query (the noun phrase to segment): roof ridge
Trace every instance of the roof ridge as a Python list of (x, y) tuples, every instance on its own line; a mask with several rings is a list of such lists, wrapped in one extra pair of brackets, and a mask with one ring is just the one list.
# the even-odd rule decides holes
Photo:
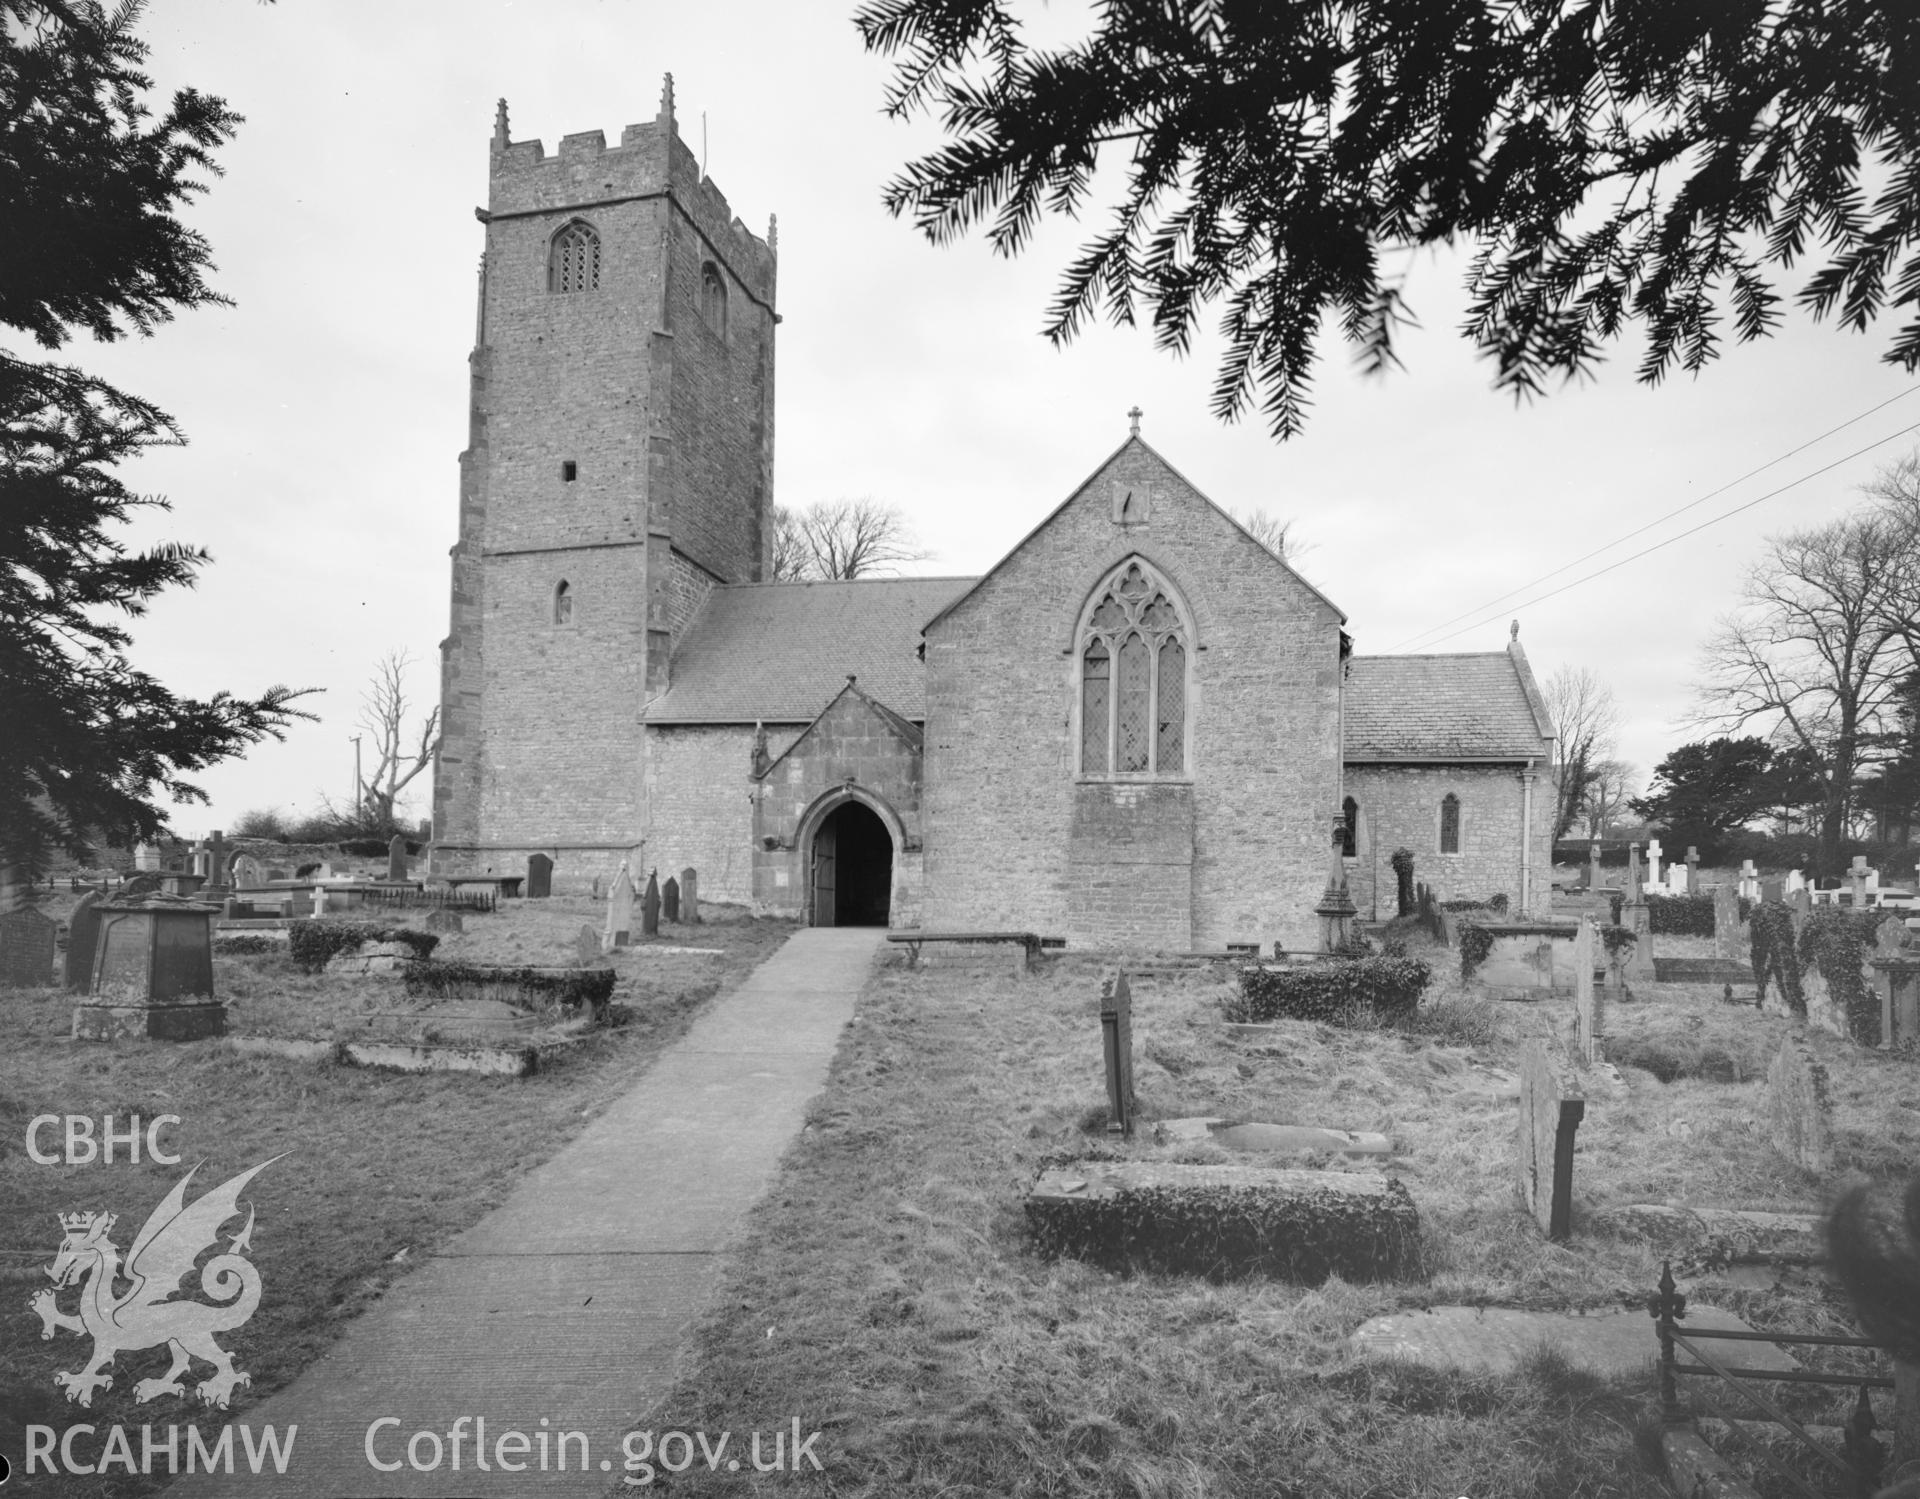
[(749, 589), (839, 586), (858, 586), (885, 584), (968, 582), (974, 580), (978, 574), (952, 574), (867, 577), (848, 579), (806, 579), (754, 580), (716, 584), (715, 589), (745, 590)]

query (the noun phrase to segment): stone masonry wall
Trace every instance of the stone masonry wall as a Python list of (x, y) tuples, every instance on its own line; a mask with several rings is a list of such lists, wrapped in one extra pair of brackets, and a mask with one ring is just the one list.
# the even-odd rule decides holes
[[(752, 764), (753, 728), (747, 725), (683, 726), (649, 726), (643, 763), (647, 813), (645, 862), (665, 874), (691, 865), (699, 872), (701, 899), (752, 906), (755, 900), (753, 843), (754, 823)], [(769, 739), (773, 754), (785, 748), (803, 726), (769, 726)]]
[[(1440, 899), (1481, 899), (1504, 892), (1518, 912), (1521, 898), (1520, 833), (1522, 818), (1522, 789), (1519, 766), (1354, 765), (1346, 768), (1346, 792), (1360, 807), (1356, 857), (1347, 861), (1350, 893), (1363, 916), (1391, 917), (1396, 911), (1395, 878), (1389, 859), (1395, 848), (1408, 847), (1415, 855), (1415, 879), (1427, 883)], [(1550, 868), (1551, 787), (1545, 775), (1535, 779), (1533, 797), (1535, 911), (1544, 911)], [(1439, 853), (1440, 802), (1451, 791), (1461, 802), (1461, 852)]]
[[(1070, 867), (1075, 799), (1076, 633), (1091, 590), (1133, 552), (1143, 556), (1184, 596), (1189, 626), (1190, 775), (1168, 784), (1190, 786), (1192, 833), (1190, 942), (1205, 949), (1240, 940), (1306, 946), (1318, 933), (1312, 909), (1324, 888), (1328, 841), (1339, 796), (1339, 617), (1334, 608), (1212, 505), (1142, 443), (1130, 443), (974, 591), (927, 632), (926, 927), (1034, 930), (1082, 945), (1113, 940), (1114, 928), (1091, 918), (1073, 921), (1073, 888), (1088, 888), (1097, 870)], [(1116, 522), (1117, 485), (1148, 503), (1145, 523)], [(1178, 934), (1156, 929), (1136, 945), (1178, 945)]]

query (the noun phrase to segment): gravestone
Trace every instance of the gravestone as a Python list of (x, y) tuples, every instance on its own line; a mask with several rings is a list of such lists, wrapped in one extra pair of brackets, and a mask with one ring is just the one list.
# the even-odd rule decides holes
[(1651, 984), (1655, 979), (1650, 910), (1644, 900), (1635, 900), (1623, 906), (1621, 924), (1633, 932), (1635, 939), (1622, 958), (1620, 965), (1623, 980), (1627, 987)]
[(1855, 910), (1865, 908), (1870, 872), (1864, 855), (1857, 855), (1852, 858), (1848, 874), (1852, 891), (1852, 904)]
[(66, 989), (76, 993), (89, 993), (99, 928), (99, 917), (96, 910), (101, 898), (97, 892), (90, 891), (83, 896), (69, 917), (64, 979)]
[(1770, 877), (1759, 881), (1760, 898), (1762, 902), (1771, 902), (1783, 901), (1785, 894), (1785, 880), (1779, 877)]
[(1769, 1068), (1767, 1094), (1768, 1134), (1771, 1145), (1783, 1156), (1810, 1173), (1823, 1174), (1832, 1169), (1832, 1108), (1826, 1070), (1796, 1038), (1790, 1036), (1781, 1046)]
[(668, 922), (679, 922), (680, 888), (676, 877), (670, 875), (661, 890), (662, 913)]
[(388, 881), (398, 882), (406, 880), (408, 876), (407, 851), (407, 840), (396, 832), (390, 840), (388, 848), (386, 877)]
[(1647, 858), (1646, 884), (1651, 885), (1662, 884), (1660, 865), (1663, 851), (1659, 838), (1649, 839), (1646, 852)]
[(527, 898), (550, 898), (554, 860), (543, 853), (537, 852), (529, 856), (527, 863), (526, 890)]
[(634, 890), (627, 863), (623, 860), (614, 878), (608, 899), (608, 909), (603, 930), (603, 951), (630, 945), (634, 899)]
[(317, 918), (325, 915), (328, 908), (328, 893), (325, 885), (316, 883), (312, 891), (312, 915)]
[(251, 854), (242, 853), (236, 856), (233, 866), (233, 877), (236, 888), (245, 889), (253, 889), (263, 886), (266, 881), (266, 874), (259, 860)]
[(576, 964), (583, 967), (596, 966), (603, 950), (601, 938), (590, 924), (583, 924), (579, 930), (576, 941)]
[(54, 958), (58, 923), (31, 905), (0, 915), (0, 988), (28, 988), (47, 987), (54, 984)]
[(1588, 865), (1585, 874), (1585, 883), (1587, 889), (1600, 889), (1603, 883), (1600, 857), (1601, 849), (1597, 839), (1590, 844)]
[(438, 933), (457, 933), (463, 931), (463, 919), (460, 912), (444, 908), (438, 908), (427, 911), (421, 921), (425, 930)]
[(599, 875), (594, 875), (590, 883), (590, 899), (597, 902), (601, 897), (601, 883)]
[(1576, 1043), (1578, 1054), (1585, 1065), (1592, 1066), (1602, 1059), (1604, 1032), (1604, 1001), (1594, 982), (1597, 943), (1595, 929), (1591, 921), (1583, 917), (1579, 925), (1574, 944)]
[(1108, 1133), (1129, 1137), (1133, 1134), (1135, 1101), (1131, 1029), (1131, 1003), (1129, 986), (1124, 970), (1116, 970), (1115, 974), (1102, 985), (1101, 1016), (1106, 1085), (1109, 1107)]
[(161, 867), (161, 857), (159, 848), (151, 843), (141, 842), (135, 844), (133, 864), (135, 870), (141, 872), (157, 872)]
[(1722, 958), (1738, 961), (1748, 956), (1751, 946), (1742, 940), (1738, 897), (1732, 885), (1714, 886), (1714, 927), (1717, 951)]
[(697, 873), (693, 867), (687, 867), (680, 872), (682, 920), (688, 924), (699, 924), (701, 920), (698, 898)]
[(1890, 915), (1880, 921), (1875, 928), (1874, 935), (1875, 948), (1882, 956), (1895, 954), (1903, 947), (1907, 933), (1907, 929), (1901, 917)]
[(642, 935), (655, 937), (658, 933), (661, 899), (656, 870), (650, 870), (648, 881), (641, 899)]
[(199, 895), (218, 901), (223, 900), (230, 889), (232, 848), (226, 841), (222, 830), (215, 830), (209, 839), (206, 883)]
[(1759, 883), (1755, 866), (1751, 859), (1743, 860), (1739, 876), (1738, 895), (1752, 901), (1760, 897)]
[(1686, 892), (1695, 894), (1699, 889), (1697, 874), (1700, 857), (1696, 846), (1689, 846), (1685, 857), (1686, 875)]
[(1625, 889), (1626, 901), (1631, 902), (1640, 900), (1643, 886), (1643, 877), (1638, 844), (1629, 844), (1628, 860)]
[(1525, 1206), (1553, 1241), (1564, 1241), (1570, 1237), (1573, 1163), (1576, 1131), (1584, 1116), (1585, 1102), (1568, 1069), (1550, 1056), (1544, 1043), (1535, 1038), (1523, 1050), (1520, 1073), (1518, 1187)]

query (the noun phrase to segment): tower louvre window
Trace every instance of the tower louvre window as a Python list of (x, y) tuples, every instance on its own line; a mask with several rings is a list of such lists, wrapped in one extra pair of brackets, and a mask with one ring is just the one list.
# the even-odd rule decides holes
[(567, 225), (555, 235), (550, 247), (549, 290), (559, 295), (598, 290), (600, 284), (601, 248), (599, 236), (589, 224), (577, 220)]
[(715, 334), (723, 340), (727, 337), (727, 291), (724, 278), (715, 264), (708, 262), (702, 266), (700, 297), (700, 308), (702, 317)]
[(1186, 626), (1170, 592), (1146, 565), (1136, 560), (1123, 565), (1095, 594), (1081, 630), (1078, 657), (1080, 726), (1079, 771), (1082, 775), (1177, 776), (1187, 773), (1188, 701), (1187, 667), (1189, 646)]

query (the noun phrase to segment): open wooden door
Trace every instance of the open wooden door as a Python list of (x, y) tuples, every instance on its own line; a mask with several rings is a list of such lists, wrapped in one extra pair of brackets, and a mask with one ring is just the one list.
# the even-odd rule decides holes
[(828, 816), (812, 838), (811, 897), (811, 924), (817, 926), (836, 926), (836, 877), (837, 817)]

